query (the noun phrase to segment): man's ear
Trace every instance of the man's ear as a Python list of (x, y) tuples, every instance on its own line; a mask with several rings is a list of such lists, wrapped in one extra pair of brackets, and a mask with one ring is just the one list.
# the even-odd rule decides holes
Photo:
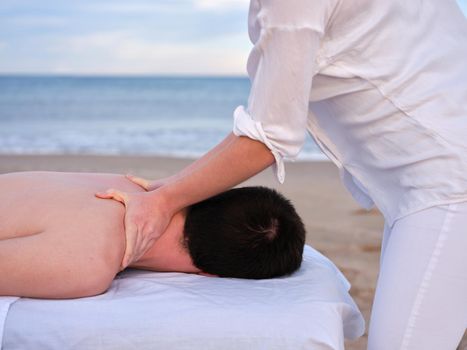
[(203, 276), (210, 277), (218, 277), (220, 276), (208, 273), (201, 271), (199, 272), (198, 273), (198, 274)]

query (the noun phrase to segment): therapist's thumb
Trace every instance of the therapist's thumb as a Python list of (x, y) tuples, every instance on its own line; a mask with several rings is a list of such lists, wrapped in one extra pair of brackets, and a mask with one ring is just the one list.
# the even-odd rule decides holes
[(147, 191), (149, 190), (151, 183), (150, 181), (143, 178), (128, 174), (125, 177), (132, 182), (138, 185)]

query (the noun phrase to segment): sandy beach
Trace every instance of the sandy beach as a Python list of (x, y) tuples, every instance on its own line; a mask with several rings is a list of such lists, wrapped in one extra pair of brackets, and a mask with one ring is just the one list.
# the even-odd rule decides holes
[[(276, 181), (272, 170), (266, 170), (244, 184), (264, 185), (276, 188), (293, 201), (307, 227), (307, 243), (320, 251), (334, 261), (352, 284), (351, 294), (355, 299), (368, 323), (379, 266), (379, 255), (383, 226), (383, 218), (377, 210), (365, 211), (356, 204), (340, 182), (337, 170), (330, 162), (297, 162), (286, 164), (286, 180), (282, 186)], [(0, 155), (0, 173), (36, 170), (46, 170), (76, 172), (130, 173), (149, 178), (160, 178), (174, 173), (192, 161), (190, 160), (158, 157), (66, 156), (16, 156)], [(358, 340), (346, 343), (346, 350), (366, 349), (366, 335)], [(460, 348), (467, 349), (466, 336)]]

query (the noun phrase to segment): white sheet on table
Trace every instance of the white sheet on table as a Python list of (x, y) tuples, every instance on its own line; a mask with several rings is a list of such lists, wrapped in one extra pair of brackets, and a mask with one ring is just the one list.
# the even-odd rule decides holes
[(3, 334), (5, 321), (10, 307), (13, 303), (19, 299), (18, 297), (1, 297), (0, 295), (0, 348), (3, 341)]
[(6, 322), (3, 344), (3, 350), (32, 348), (37, 350), (44, 349), (185, 349), (189, 350), (230, 349), (343, 349), (343, 339), (360, 337), (364, 331), (364, 321), (357, 307), (348, 293), (350, 285), (333, 263), (312, 248), (306, 245), (302, 267), (293, 276), (266, 280), (248, 280), (219, 278), (177, 273), (158, 273), (134, 270), (124, 272), (118, 276), (107, 293), (96, 297), (68, 300), (39, 300), (22, 298), (11, 306)]

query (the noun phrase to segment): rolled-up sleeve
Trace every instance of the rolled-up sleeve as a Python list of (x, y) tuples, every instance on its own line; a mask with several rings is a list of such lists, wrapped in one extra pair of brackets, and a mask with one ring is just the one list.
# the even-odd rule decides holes
[[(278, 180), (282, 183), (285, 177), (284, 158), (294, 159), (300, 151), (305, 141), (309, 101), (316, 64), (316, 58), (327, 21), (331, 12), (330, 1), (294, 0), (253, 0), (250, 10), (249, 28), (259, 34), (250, 33), (254, 46), (248, 58), (247, 69), (251, 84), (251, 88), (247, 107), (239, 106), (234, 110), (234, 135), (245, 136), (263, 142), (272, 152), (276, 161), (275, 167)], [(255, 15), (251, 19), (251, 10)]]

